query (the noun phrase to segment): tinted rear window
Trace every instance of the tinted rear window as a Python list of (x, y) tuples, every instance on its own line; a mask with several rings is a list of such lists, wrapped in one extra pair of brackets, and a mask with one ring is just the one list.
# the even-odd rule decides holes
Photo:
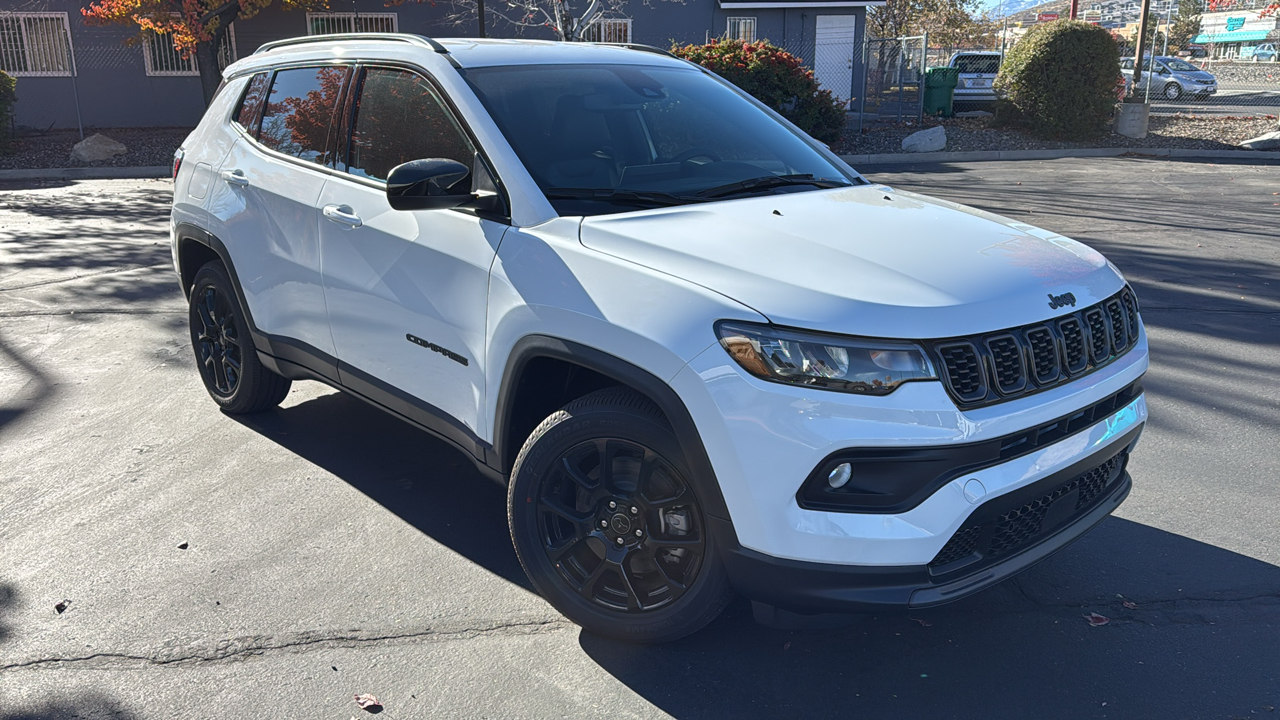
[(235, 122), (243, 128), (252, 132), (256, 127), (266, 92), (269, 77), (267, 73), (259, 73), (252, 77), (233, 116)]
[(329, 164), (329, 131), (348, 70), (344, 67), (327, 67), (318, 68), (301, 68), (277, 71), (262, 116), (259, 139), (263, 144), (279, 152), (319, 164)]
[(999, 69), (1001, 57), (997, 56), (975, 55), (962, 55), (954, 58), (953, 65), (963, 74), (996, 74)]

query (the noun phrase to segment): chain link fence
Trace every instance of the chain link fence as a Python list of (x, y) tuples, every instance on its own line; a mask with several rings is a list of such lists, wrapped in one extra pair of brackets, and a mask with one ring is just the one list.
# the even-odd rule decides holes
[(886, 120), (900, 123), (905, 120), (922, 121), (923, 113), (924, 73), (927, 68), (928, 41), (925, 35), (887, 39), (867, 39), (863, 49), (863, 64), (865, 68), (865, 83), (856, 108), (860, 132), (868, 122)]
[[(1273, 61), (1241, 61), (1237, 59), (1220, 60), (1185, 58), (1164, 58), (1157, 56), (1155, 73), (1145, 73), (1137, 88), (1140, 94), (1151, 103), (1152, 115), (1173, 115), (1178, 114), (1217, 117), (1254, 117), (1280, 114), (1280, 63)], [(1131, 58), (1126, 64), (1132, 67)], [(1131, 79), (1131, 69), (1126, 75)]]

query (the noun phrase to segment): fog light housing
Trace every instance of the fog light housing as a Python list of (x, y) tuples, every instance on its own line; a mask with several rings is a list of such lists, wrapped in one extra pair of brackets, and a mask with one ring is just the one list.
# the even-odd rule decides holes
[(839, 464), (829, 472), (827, 481), (829, 486), (833, 489), (838, 489), (847, 484), (851, 477), (852, 469), (850, 463), (844, 462)]

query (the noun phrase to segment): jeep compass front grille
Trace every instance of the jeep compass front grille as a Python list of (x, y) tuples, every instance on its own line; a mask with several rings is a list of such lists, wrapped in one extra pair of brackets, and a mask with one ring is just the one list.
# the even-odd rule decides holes
[(981, 407), (1046, 389), (1097, 370), (1125, 353), (1136, 343), (1139, 333), (1138, 305), (1131, 289), (1126, 288), (1105, 301), (1047, 322), (1003, 330), (977, 336), (945, 339), (927, 343), (934, 358), (940, 365), (945, 386), (953, 399), (964, 409)]

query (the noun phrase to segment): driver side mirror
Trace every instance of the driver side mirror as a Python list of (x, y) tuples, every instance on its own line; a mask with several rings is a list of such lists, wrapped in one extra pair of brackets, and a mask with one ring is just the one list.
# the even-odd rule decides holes
[(454, 208), (474, 200), (476, 196), (471, 190), (471, 169), (461, 163), (450, 159), (435, 158), (410, 161), (393, 168), (386, 179), (386, 193), (389, 204), (394, 210), (421, 210)]

